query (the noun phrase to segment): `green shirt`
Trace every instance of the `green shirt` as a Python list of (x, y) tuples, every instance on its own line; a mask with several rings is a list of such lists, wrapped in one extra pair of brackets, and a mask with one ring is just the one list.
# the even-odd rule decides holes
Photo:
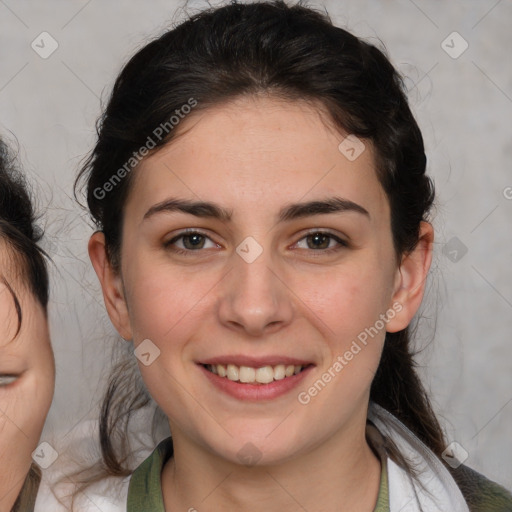
[[(151, 454), (134, 472), (129, 483), (127, 503), (127, 512), (165, 512), (161, 484), (161, 473), (164, 465), (173, 454), (172, 438), (167, 438), (160, 443)], [(512, 512), (512, 494), (503, 487), (466, 466), (462, 465), (455, 470), (450, 470), (466, 501), (471, 512)], [(378, 455), (381, 461), (381, 473), (380, 486), (376, 506), (373, 512), (390, 512), (389, 504), (387, 456), (378, 446), (373, 449)]]
[[(152, 453), (134, 472), (130, 480), (128, 492), (127, 505), (127, 512), (165, 512), (161, 484), (161, 473), (165, 464), (173, 454), (173, 448), (172, 439), (169, 437), (161, 442)], [(376, 506), (373, 512), (389, 512), (388, 484), (387, 471), (387, 457), (382, 457), (382, 453), (378, 452), (381, 459), (381, 475), (379, 492)]]

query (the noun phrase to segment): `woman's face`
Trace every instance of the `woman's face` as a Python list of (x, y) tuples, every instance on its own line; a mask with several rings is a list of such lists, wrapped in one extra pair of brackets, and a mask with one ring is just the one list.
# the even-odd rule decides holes
[[(125, 209), (121, 253), (121, 273), (111, 279), (119, 294), (106, 299), (110, 315), (123, 338), (133, 339), (142, 376), (152, 396), (168, 416), (174, 438), (182, 436), (211, 452), (237, 463), (257, 458), (270, 463), (305, 453), (326, 440), (365, 422), (371, 381), (378, 366), (386, 328), (392, 332), (406, 327), (414, 313), (407, 307), (392, 243), (389, 204), (375, 173), (372, 147), (365, 140), (365, 148), (348, 140), (338, 148), (344, 137), (326, 125), (314, 108), (304, 103), (285, 103), (276, 99), (246, 98), (190, 115), (178, 128), (188, 128), (177, 141), (145, 159), (137, 169)], [(172, 205), (177, 200), (190, 204), (205, 201), (218, 207), (198, 206), (185, 213)], [(209, 362), (223, 364), (229, 377), (212, 374), (204, 365)], [(251, 381), (257, 374), (260, 381), (278, 379), (272, 384), (239, 383), (228, 377)], [(283, 378), (289, 365), (308, 367), (297, 375)], [(200, 234), (181, 237), (186, 229)], [(230, 219), (223, 218), (218, 209), (230, 214)], [(255, 368), (272, 366), (256, 373)]]
[(12, 251), (0, 239), (0, 260), (1, 276), (9, 285), (19, 301), (22, 314), (21, 327), (17, 335), (19, 323), (14, 297), (8, 287), (0, 279), (0, 486), (0, 509), (11, 508), (21, 488), (32, 461), (32, 452), (36, 449), (53, 396), (55, 371), (53, 353), (51, 347), (47, 322), (43, 308), (31, 292), (29, 292), (19, 276), (19, 263), (13, 258)]

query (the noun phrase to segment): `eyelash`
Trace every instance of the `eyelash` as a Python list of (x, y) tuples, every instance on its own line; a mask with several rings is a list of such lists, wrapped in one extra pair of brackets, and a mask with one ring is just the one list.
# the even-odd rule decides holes
[(14, 375), (0, 375), (0, 388), (2, 387), (6, 387), (11, 384), (17, 380), (18, 376)]
[[(197, 252), (201, 252), (201, 250), (193, 250), (177, 248), (170, 248), (174, 243), (180, 239), (188, 236), (199, 235), (212, 241), (208, 235), (198, 230), (190, 229), (192, 230), (187, 230), (180, 233), (175, 237), (164, 243), (164, 248), (168, 249), (177, 254), (188, 256), (192, 256), (192, 253)], [(318, 252), (323, 253), (313, 256), (316, 257), (326, 254), (330, 254), (338, 251), (344, 248), (348, 248), (349, 244), (331, 232), (319, 230), (312, 230), (304, 235), (303, 237), (296, 242), (297, 243), (309, 236), (318, 234), (323, 235), (335, 240), (339, 245), (335, 247), (327, 249), (309, 250), (309, 252)]]

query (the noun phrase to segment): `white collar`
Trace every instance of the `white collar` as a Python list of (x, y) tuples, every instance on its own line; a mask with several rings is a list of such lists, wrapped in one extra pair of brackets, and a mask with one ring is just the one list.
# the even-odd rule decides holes
[(413, 464), (419, 474), (417, 480), (413, 479), (405, 470), (400, 467), (388, 457), (388, 483), (390, 512), (470, 512), (466, 502), (460, 490), (452, 476), (439, 459), (423, 442), (392, 414), (374, 402), (370, 402), (368, 412), (368, 419), (372, 421), (382, 435), (390, 438), (397, 446), (404, 457)]

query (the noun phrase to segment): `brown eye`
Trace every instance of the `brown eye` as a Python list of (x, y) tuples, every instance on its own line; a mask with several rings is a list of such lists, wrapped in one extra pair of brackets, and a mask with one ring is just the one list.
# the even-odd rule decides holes
[[(210, 241), (214, 246), (219, 247), (207, 235), (201, 232), (192, 230), (188, 230), (181, 233), (167, 242), (164, 243), (164, 247), (169, 250), (176, 253), (189, 255), (194, 252), (200, 252), (201, 249), (205, 249), (205, 242)], [(181, 248), (178, 243), (181, 240)]]
[(191, 250), (203, 248), (205, 239), (203, 235), (195, 233), (197, 234), (191, 234), (182, 236), (183, 242), (185, 249), (191, 249)]
[[(348, 243), (331, 233), (323, 231), (312, 231), (296, 243), (299, 244), (302, 240), (306, 240), (307, 249), (312, 249), (315, 251), (327, 253), (338, 250), (344, 247), (348, 247)], [(336, 242), (335, 246), (331, 246), (332, 241)], [(304, 248), (303, 246), (298, 248)]]

